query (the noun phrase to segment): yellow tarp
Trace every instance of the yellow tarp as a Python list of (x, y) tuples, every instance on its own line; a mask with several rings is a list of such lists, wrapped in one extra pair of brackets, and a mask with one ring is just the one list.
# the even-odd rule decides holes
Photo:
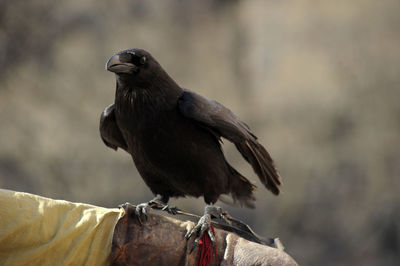
[(114, 227), (122, 213), (120, 209), (109, 209), (81, 203), (74, 203), (62, 200), (55, 200), (31, 194), (0, 189), (0, 265), (108, 265), (111, 252), (111, 246)]

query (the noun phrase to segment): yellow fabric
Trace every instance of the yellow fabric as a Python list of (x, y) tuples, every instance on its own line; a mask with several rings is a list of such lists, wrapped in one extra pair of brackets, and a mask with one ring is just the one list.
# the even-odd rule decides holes
[(0, 265), (109, 265), (114, 227), (124, 210), (103, 208), (91, 205), (51, 199), (27, 193), (0, 189)]

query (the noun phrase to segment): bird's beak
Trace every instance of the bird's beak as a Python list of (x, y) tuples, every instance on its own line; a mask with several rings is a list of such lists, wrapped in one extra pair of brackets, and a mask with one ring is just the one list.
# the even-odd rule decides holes
[(138, 68), (137, 66), (131, 63), (121, 62), (120, 59), (120, 55), (118, 54), (116, 54), (109, 59), (106, 64), (106, 70), (116, 73), (130, 73), (137, 72)]

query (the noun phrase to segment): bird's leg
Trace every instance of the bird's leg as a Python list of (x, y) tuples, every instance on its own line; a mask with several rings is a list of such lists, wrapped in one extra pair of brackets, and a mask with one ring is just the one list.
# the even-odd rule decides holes
[(213, 233), (210, 227), (212, 218), (223, 218), (224, 214), (221, 207), (206, 205), (204, 215), (200, 218), (198, 222), (186, 235), (186, 239), (189, 239), (193, 234), (197, 235), (193, 243), (193, 245), (190, 251), (190, 253), (194, 250), (196, 246), (198, 246), (200, 240), (203, 234), (203, 233), (207, 232), (213, 245), (217, 242), (216, 241)]

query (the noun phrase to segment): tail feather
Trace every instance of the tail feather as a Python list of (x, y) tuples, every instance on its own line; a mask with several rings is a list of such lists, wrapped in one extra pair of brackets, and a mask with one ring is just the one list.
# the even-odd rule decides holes
[(261, 181), (265, 186), (266, 188), (270, 190), (273, 194), (278, 195), (280, 191), (278, 186), (281, 185), (280, 177), (276, 169), (273, 161), (271, 157), (264, 147), (255, 140), (246, 140), (245, 142), (237, 143), (236, 146), (239, 151), (245, 159), (249, 162)]
[[(230, 189), (232, 197), (235, 203), (238, 201), (240, 204), (252, 209), (255, 207), (254, 204), (255, 198), (253, 194), (254, 189), (255, 190), (256, 186), (253, 184), (247, 179), (235, 170), (234, 168), (230, 167), (232, 172)], [(219, 200), (223, 200), (223, 198)]]

